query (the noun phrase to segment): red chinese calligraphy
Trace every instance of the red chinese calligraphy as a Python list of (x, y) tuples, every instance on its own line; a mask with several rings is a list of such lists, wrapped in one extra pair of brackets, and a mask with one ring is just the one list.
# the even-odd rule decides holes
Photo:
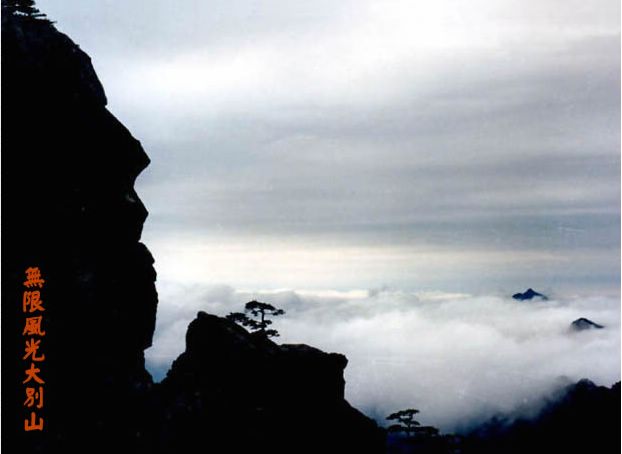
[(37, 267), (30, 267), (26, 269), (26, 280), (23, 285), (29, 288), (34, 287), (42, 287), (45, 281), (42, 278), (40, 269)]
[(24, 430), (26, 431), (30, 431), (37, 430), (42, 431), (43, 429), (43, 425), (44, 423), (43, 418), (39, 417), (37, 423), (36, 419), (37, 419), (35, 412), (31, 412), (30, 417), (30, 419), (28, 419), (24, 420)]
[(25, 391), (26, 391), (26, 399), (23, 405), (29, 408), (34, 406), (38, 409), (41, 409), (43, 406), (43, 401), (44, 389), (41, 385), (37, 388), (31, 387), (27, 387)]
[(40, 291), (25, 291), (23, 294), (23, 312), (27, 312), (31, 313), (37, 311), (45, 311), (45, 309), (42, 305), (43, 301), (40, 298)]

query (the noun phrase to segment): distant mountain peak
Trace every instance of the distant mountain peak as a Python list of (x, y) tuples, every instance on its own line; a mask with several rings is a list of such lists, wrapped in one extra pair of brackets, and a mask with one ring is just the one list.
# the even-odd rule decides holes
[(548, 300), (548, 297), (541, 293), (537, 292), (531, 288), (529, 288), (523, 293), (517, 293), (513, 295), (512, 296), (513, 299), (521, 301), (528, 300), (530, 300), (534, 298), (539, 298), (543, 300)]
[(580, 331), (592, 329), (603, 329), (604, 326), (596, 323), (586, 318), (581, 317), (571, 323), (571, 328), (576, 331)]

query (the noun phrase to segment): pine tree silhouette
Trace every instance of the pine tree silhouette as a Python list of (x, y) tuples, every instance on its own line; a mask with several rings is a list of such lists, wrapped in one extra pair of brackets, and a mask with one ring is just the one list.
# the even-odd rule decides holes
[(393, 420), (399, 423), (391, 425), (386, 429), (390, 432), (401, 432), (405, 433), (407, 438), (413, 438), (414, 436), (427, 437), (434, 437), (440, 432), (435, 427), (429, 426), (421, 426), (419, 422), (413, 418), (420, 410), (410, 408), (393, 413), (386, 418), (388, 420)]
[(35, 7), (35, 0), (2, 0), (2, 11), (3, 15), (7, 14), (18, 17), (38, 20), (50, 23), (45, 14), (41, 13), (39, 9)]
[[(281, 309), (278, 309), (271, 305), (253, 300), (245, 304), (245, 313), (237, 312), (230, 313), (226, 318), (229, 320), (247, 327), (254, 332), (258, 332), (267, 337), (278, 337), (279, 335), (278, 331), (266, 328), (272, 324), (272, 320), (267, 319), (268, 316), (274, 317), (275, 316), (283, 315), (285, 311)], [(251, 318), (246, 314), (250, 313), (255, 319)]]

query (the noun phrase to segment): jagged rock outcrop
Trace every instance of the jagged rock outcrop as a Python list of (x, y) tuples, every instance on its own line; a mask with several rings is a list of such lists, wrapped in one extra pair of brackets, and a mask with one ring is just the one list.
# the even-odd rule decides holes
[(586, 318), (582, 317), (573, 321), (570, 326), (572, 330), (577, 331), (581, 331), (595, 329), (603, 329), (604, 326), (596, 323)]
[(272, 452), (282, 453), (340, 452), (375, 453), (384, 451), (384, 431), (345, 401), (343, 371), (348, 361), (343, 355), (323, 352), (307, 345), (278, 345), (259, 334), (252, 334), (229, 320), (200, 312), (188, 328), (186, 339), (186, 349), (173, 364), (158, 390), (167, 410), (166, 419), (173, 428), (166, 433), (163, 446), (175, 446), (188, 449), (201, 439), (203, 444), (214, 452)]
[[(106, 96), (87, 55), (79, 47), (47, 21), (8, 14), (3, 1), (2, 20), (2, 218), (3, 416), (5, 442), (28, 452), (104, 452), (118, 446), (120, 438), (129, 449), (139, 437), (142, 416), (139, 403), (151, 386), (151, 377), (145, 369), (143, 351), (151, 345), (157, 305), (153, 259), (146, 247), (139, 242), (147, 212), (133, 188), (135, 178), (150, 163), (139, 142), (106, 108)], [(45, 382), (44, 433), (24, 433), (24, 349), (22, 297), (26, 267), (39, 266), (46, 283), (40, 293), (45, 309), (43, 321), (45, 335), (40, 346), (46, 359), (39, 369)]]
[(525, 291), (526, 292), (521, 293), (517, 293), (513, 295), (512, 296), (513, 299), (521, 301), (530, 300), (536, 298), (543, 300), (548, 300), (548, 297), (540, 293), (535, 291), (531, 288), (530, 288)]

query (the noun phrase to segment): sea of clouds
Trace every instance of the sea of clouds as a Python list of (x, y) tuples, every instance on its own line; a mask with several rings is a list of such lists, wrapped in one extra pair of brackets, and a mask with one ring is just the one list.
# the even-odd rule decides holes
[[(270, 290), (251, 291), (222, 286), (187, 285), (159, 282), (160, 303), (153, 347), (146, 351), (147, 366), (157, 380), (164, 376), (172, 361), (183, 351), (186, 328), (199, 310), (219, 315), (242, 310), (245, 303), (253, 299), (268, 302), (287, 311), (273, 325), (281, 334), (279, 343), (306, 343), (327, 351), (344, 353), (350, 361), (346, 370), (346, 397), (350, 403), (381, 422), (392, 411), (410, 407), (421, 410), (420, 422), (440, 427), (444, 431), (461, 431), (498, 414), (522, 414), (534, 411), (553, 393), (563, 385), (585, 378), (609, 386), (620, 379), (620, 303), (617, 297), (567, 297), (541, 301), (518, 302), (509, 297), (443, 293), (439, 292), (416, 293), (386, 289), (339, 291)], [(569, 324), (581, 316), (605, 325), (605, 329), (573, 332)]]

